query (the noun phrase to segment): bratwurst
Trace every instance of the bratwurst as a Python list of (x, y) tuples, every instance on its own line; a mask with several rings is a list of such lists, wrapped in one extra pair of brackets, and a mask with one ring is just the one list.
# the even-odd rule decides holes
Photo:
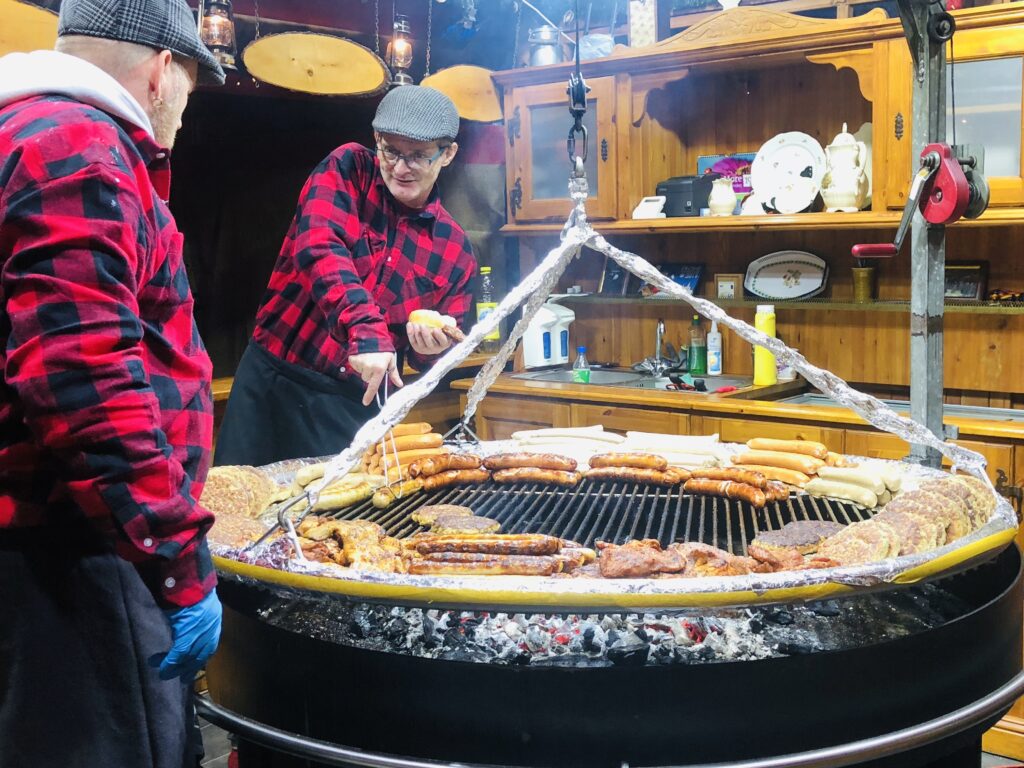
[(592, 469), (611, 467), (629, 467), (643, 469), (650, 469), (662, 471), (668, 469), (668, 461), (664, 456), (642, 453), (605, 453), (592, 456), (588, 462)]
[(432, 490), (453, 485), (481, 483), (486, 482), (491, 475), (487, 470), (479, 469), (452, 469), (428, 476), (422, 477), (424, 490)]
[(618, 480), (636, 483), (644, 483), (668, 486), (674, 486), (684, 481), (689, 474), (684, 471), (675, 469), (659, 470), (651, 468), (639, 468), (623, 466), (605, 466), (591, 469), (586, 472), (586, 478), (594, 480)]
[(496, 483), (507, 484), (522, 482), (536, 482), (571, 487), (576, 485), (579, 481), (581, 476), (580, 472), (530, 467), (515, 467), (517, 468), (501, 469), (493, 472), (492, 478)]
[(577, 468), (577, 462), (571, 458), (550, 453), (538, 454), (523, 452), (517, 453), (495, 454), (484, 459), (484, 465), (487, 469), (496, 470), (519, 468), (534, 468), (566, 471), (571, 472)]
[(692, 478), (684, 483), (684, 492), (705, 495), (711, 495), (744, 501), (757, 508), (763, 508), (767, 502), (766, 496), (764, 491), (753, 486), (728, 480), (716, 480)]

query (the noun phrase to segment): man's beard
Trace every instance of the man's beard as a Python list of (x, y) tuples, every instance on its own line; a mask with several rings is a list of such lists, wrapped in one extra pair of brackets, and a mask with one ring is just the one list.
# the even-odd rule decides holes
[(152, 109), (150, 116), (155, 140), (162, 147), (168, 149), (172, 148), (174, 143), (181, 117), (176, 115), (165, 104)]

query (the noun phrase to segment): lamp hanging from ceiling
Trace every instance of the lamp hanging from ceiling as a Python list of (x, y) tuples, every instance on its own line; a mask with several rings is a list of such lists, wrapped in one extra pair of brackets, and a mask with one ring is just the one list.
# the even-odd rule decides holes
[(386, 56), (387, 62), (392, 72), (392, 85), (410, 85), (414, 82), (408, 71), (412, 64), (413, 58), (413, 49), (411, 37), (411, 28), (407, 17), (403, 15), (394, 15), (392, 40), (388, 44)]
[(199, 31), (202, 42), (209, 48), (222, 67), (234, 70), (236, 66), (236, 37), (231, 0), (200, 0), (199, 11)]

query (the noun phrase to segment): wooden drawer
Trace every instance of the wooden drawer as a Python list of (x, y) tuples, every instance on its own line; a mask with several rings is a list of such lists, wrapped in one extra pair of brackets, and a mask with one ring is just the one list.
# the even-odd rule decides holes
[[(901, 439), (889, 434), (859, 430), (846, 430), (845, 453), (873, 458), (879, 458), (897, 460), (906, 457), (910, 450), (909, 444)], [(956, 440), (956, 444), (978, 452), (985, 456), (988, 462), (987, 470), (990, 477), (995, 481), (998, 469), (1002, 469), (1011, 481), (1014, 474), (1013, 457), (1013, 447), (1009, 445), (968, 440)], [(948, 461), (943, 464), (948, 467)]]
[(806, 440), (824, 443), (832, 451), (843, 452), (844, 430), (787, 422), (704, 417), (700, 434), (713, 434), (717, 432), (722, 442), (743, 443), (757, 437), (787, 440)]
[[(522, 398), (488, 395), (480, 404), (476, 415), (477, 433), (480, 438), (486, 440), (500, 440), (510, 438), (515, 431), (555, 427), (566, 427), (570, 425), (569, 406), (561, 403), (547, 402), (531, 398)], [(465, 411), (466, 395), (460, 396), (461, 410)]]
[(630, 430), (671, 434), (688, 434), (689, 426), (689, 419), (687, 415), (662, 411), (625, 407), (572, 404), (571, 409), (571, 422), (573, 427), (584, 427), (598, 425), (603, 425), (605, 429), (623, 433)]

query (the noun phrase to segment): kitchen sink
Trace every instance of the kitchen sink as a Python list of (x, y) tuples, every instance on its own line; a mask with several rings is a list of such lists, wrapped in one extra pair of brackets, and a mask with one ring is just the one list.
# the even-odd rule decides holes
[[(741, 389), (752, 387), (752, 377), (718, 376), (695, 376), (694, 379), (703, 379), (707, 388), (707, 393), (711, 393), (716, 389), (729, 386)], [(669, 377), (643, 377), (639, 380), (628, 382), (618, 385), (623, 387), (659, 390), (667, 390), (667, 385), (671, 383)], [(700, 395), (705, 393), (693, 392)]]
[[(622, 371), (594, 369), (590, 371), (590, 385), (632, 386), (631, 382), (647, 377), (643, 374), (631, 371)], [(547, 370), (542, 371), (513, 374), (513, 378), (536, 381), (572, 383), (573, 379), (573, 370)]]
[[(625, 388), (652, 390), (666, 390), (670, 380), (667, 376), (653, 377), (647, 374), (630, 371), (592, 369), (590, 377), (590, 384)], [(513, 378), (537, 381), (571, 383), (573, 371), (569, 370), (547, 370), (541, 371), (513, 374)], [(694, 377), (704, 379), (709, 393), (718, 388), (728, 386), (744, 389), (752, 386), (752, 377), (717, 376), (715, 377)]]
[[(947, 404), (942, 407), (944, 417), (984, 419), (1013, 422), (1024, 422), (1024, 411), (1017, 409), (1010, 409), (981, 406), (971, 406)], [(824, 394), (816, 393), (804, 393), (796, 396), (783, 398), (776, 401), (783, 404), (822, 406), (845, 407)], [(909, 402), (904, 400), (883, 400), (884, 403), (899, 413), (907, 414), (909, 410)]]

